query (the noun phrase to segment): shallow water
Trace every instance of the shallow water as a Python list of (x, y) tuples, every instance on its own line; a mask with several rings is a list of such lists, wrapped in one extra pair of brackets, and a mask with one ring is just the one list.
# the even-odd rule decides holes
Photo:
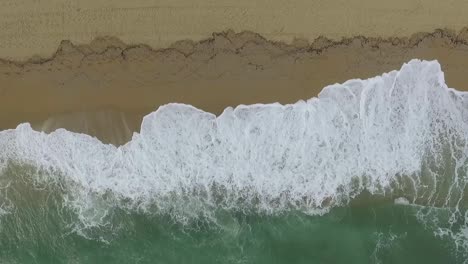
[(437, 235), (442, 230), (458, 232), (456, 226), (465, 226), (462, 218), (453, 223), (448, 223), (453, 211), (449, 209), (441, 209), (394, 203), (386, 199), (364, 195), (349, 206), (335, 208), (323, 215), (309, 215), (296, 211), (270, 215), (247, 212), (222, 210), (215, 212), (213, 220), (200, 219), (183, 224), (166, 215), (159, 215), (146, 212), (129, 212), (118, 208), (106, 209), (106, 224), (85, 228), (76, 224), (81, 222), (79, 213), (64, 206), (66, 196), (59, 185), (31, 186), (26, 177), (10, 184), (8, 194), (3, 191), (3, 199), (7, 194), (10, 201), (15, 201), (15, 210), (1, 217), (0, 257), (4, 263), (285, 263), (462, 263), (467, 257), (465, 248), (450, 235)]

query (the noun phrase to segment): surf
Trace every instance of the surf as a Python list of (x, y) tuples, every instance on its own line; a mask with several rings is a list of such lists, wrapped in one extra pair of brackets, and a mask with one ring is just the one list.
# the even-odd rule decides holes
[[(412, 60), (400, 69), (366, 80), (355, 79), (325, 87), (318, 97), (288, 105), (274, 104), (243, 105), (226, 108), (219, 117), (189, 105), (173, 103), (161, 107), (143, 119), (140, 132), (133, 134), (131, 141), (120, 147), (104, 143), (90, 136), (59, 129), (49, 134), (33, 130), (29, 124), (21, 124), (16, 129), (0, 131), (1, 210), (3, 215), (15, 214), (22, 196), (16, 196), (7, 191), (12, 186), (27, 193), (43, 190), (58, 197), (60, 208), (65, 208), (73, 217), (71, 231), (96, 240), (93, 230), (111, 225), (115, 215), (124, 212), (171, 219), (175, 223), (187, 226), (200, 222), (216, 225), (223, 213), (277, 217), (290, 213), (320, 216), (353, 203), (367, 204), (379, 199), (394, 201), (400, 206), (423, 206), (415, 214), (421, 223), (427, 224), (438, 236), (450, 236), (460, 248), (467, 248), (468, 208), (467, 182), (468, 132), (468, 94), (447, 87), (440, 65), (437, 61)], [(447, 224), (439, 224), (440, 218), (433, 213), (441, 208), (448, 213)], [(113, 240), (99, 235), (104, 242)], [(25, 180), (18, 181), (19, 174)]]

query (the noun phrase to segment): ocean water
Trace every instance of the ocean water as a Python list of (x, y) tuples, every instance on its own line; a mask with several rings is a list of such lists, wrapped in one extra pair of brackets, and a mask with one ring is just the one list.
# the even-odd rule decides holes
[(120, 147), (102, 143), (96, 138), (60, 129), (48, 134), (33, 130), (29, 124), (21, 124), (16, 129), (0, 131), (0, 263), (468, 263), (468, 94), (447, 88), (439, 62), (412, 60), (399, 70), (365, 80), (353, 80), (325, 87), (318, 97), (288, 105), (272, 104), (243, 105), (226, 109), (219, 117), (187, 105), (167, 104), (144, 118), (140, 133), (135, 133), (131, 141)]

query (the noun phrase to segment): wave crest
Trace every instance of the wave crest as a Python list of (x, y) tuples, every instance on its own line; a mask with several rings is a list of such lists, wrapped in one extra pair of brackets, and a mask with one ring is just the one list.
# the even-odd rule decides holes
[(377, 195), (402, 196), (414, 203), (459, 208), (468, 206), (466, 184), (468, 116), (467, 94), (447, 88), (439, 62), (412, 60), (399, 70), (365, 80), (353, 80), (325, 87), (318, 97), (288, 105), (272, 104), (241, 105), (235, 108), (228, 108), (218, 117), (188, 105), (180, 104), (166, 104), (144, 118), (140, 133), (135, 133), (131, 141), (120, 147), (101, 143), (98, 139), (60, 129), (48, 134), (32, 130), (29, 124), (21, 124), (15, 129), (0, 132), (0, 167), (4, 172), (11, 162), (31, 166), (45, 176), (36, 178), (45, 181), (64, 181), (72, 194), (68, 200), (71, 206), (82, 212), (103, 204), (101, 197), (109, 192), (115, 198), (106, 200), (105, 206), (117, 206), (172, 215), (181, 219), (210, 214), (215, 209), (250, 211), (272, 214), (290, 210), (299, 210), (310, 213), (321, 213), (332, 206), (344, 205), (364, 190)]

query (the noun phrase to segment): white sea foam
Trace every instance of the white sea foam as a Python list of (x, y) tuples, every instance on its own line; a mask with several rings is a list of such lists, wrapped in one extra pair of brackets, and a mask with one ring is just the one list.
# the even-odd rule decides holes
[[(112, 193), (114, 205), (141, 210), (154, 210), (160, 213), (169, 213), (182, 218), (203, 214), (213, 209), (246, 210), (267, 213), (276, 213), (286, 210), (296, 209), (311, 213), (344, 203), (365, 189), (372, 193), (383, 193), (398, 189), (413, 202), (421, 200), (430, 205), (460, 207), (466, 192), (466, 168), (468, 129), (468, 95), (448, 88), (438, 62), (413, 60), (398, 70), (365, 80), (353, 80), (325, 87), (318, 97), (288, 105), (272, 104), (259, 104), (226, 109), (219, 117), (184, 104), (169, 104), (146, 116), (143, 121), (140, 133), (135, 133), (129, 143), (120, 147), (104, 144), (92, 137), (60, 129), (48, 134), (32, 130), (29, 124), (21, 124), (15, 129), (0, 132), (0, 167), (5, 170), (10, 160), (47, 171), (51, 178), (63, 180), (72, 187), (67, 201), (90, 223), (102, 220), (106, 210), (97, 212), (96, 205), (104, 202), (99, 198), (104, 193)], [(439, 172), (448, 158), (452, 173), (444, 175)], [(441, 188), (446, 188), (444, 195), (440, 195)]]
[(409, 205), (410, 203), (406, 198), (402, 197), (399, 197), (394, 200), (394, 204), (403, 205)]

